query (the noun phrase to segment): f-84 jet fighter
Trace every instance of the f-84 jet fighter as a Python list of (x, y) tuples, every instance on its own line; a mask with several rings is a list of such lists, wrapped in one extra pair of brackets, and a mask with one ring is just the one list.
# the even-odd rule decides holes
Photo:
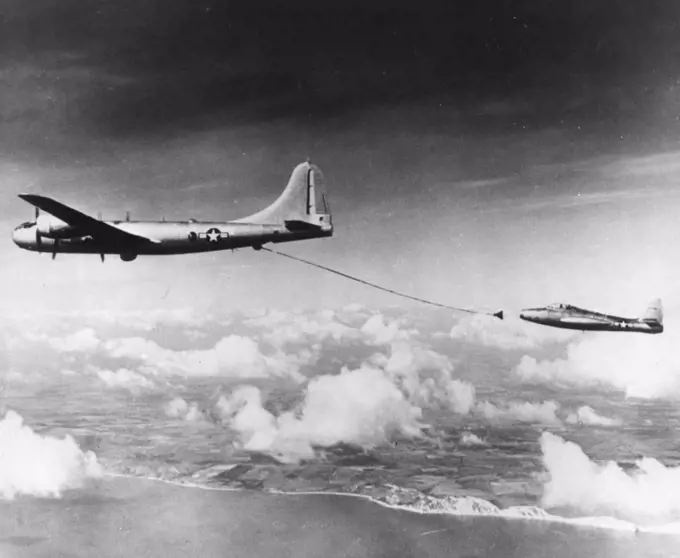
[[(49, 197), (33, 194), (19, 194), (20, 198), (35, 206), (35, 219), (20, 225), (13, 230), (12, 239), (18, 247), (31, 251), (51, 253), (53, 260), (58, 253), (99, 254), (103, 262), (106, 253), (117, 255), (124, 261), (132, 261), (140, 255), (163, 255), (197, 253), (251, 247), (259, 251), (265, 243), (280, 243), (333, 236), (332, 219), (323, 188), (321, 172), (316, 165), (306, 162), (295, 167), (282, 194), (268, 207), (248, 217), (227, 222), (204, 222), (191, 219), (184, 221), (130, 221), (103, 221), (83, 213)], [(317, 204), (323, 206), (317, 212)]]
[(553, 327), (586, 331), (623, 331), (656, 334), (663, 332), (663, 311), (660, 299), (656, 299), (649, 304), (646, 310), (640, 318), (625, 318), (579, 308), (568, 304), (558, 303), (549, 305), (545, 307), (525, 309), (521, 311), (520, 318), (526, 321)]

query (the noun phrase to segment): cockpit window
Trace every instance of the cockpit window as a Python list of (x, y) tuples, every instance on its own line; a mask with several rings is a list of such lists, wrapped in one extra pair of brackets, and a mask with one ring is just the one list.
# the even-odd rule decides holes
[(570, 306), (569, 305), (561, 303), (553, 303), (549, 305), (548, 308), (553, 309), (566, 309)]
[(35, 222), (31, 221), (27, 221), (16, 227), (17, 231), (19, 229), (24, 229), (32, 227), (34, 224), (35, 226)]

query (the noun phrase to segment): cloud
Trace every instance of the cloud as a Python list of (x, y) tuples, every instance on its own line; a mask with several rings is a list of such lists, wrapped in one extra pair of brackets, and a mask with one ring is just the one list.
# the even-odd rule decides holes
[(106, 323), (124, 326), (128, 328), (146, 331), (152, 331), (160, 325), (191, 327), (197, 328), (203, 326), (209, 321), (215, 319), (213, 315), (197, 312), (194, 308), (180, 307), (166, 309), (160, 308), (141, 311), (137, 310), (115, 311), (98, 311), (78, 312), (78, 317), (94, 318)]
[(303, 344), (308, 345), (331, 340), (337, 343), (360, 340), (363, 336), (359, 330), (339, 322), (335, 318), (335, 311), (327, 310), (316, 312), (310, 315), (298, 312), (285, 312), (274, 310), (264, 315), (246, 320), (245, 326), (264, 328), (263, 339), (278, 348), (283, 348), (289, 344)]
[(62, 337), (50, 337), (47, 339), (50, 346), (55, 350), (59, 352), (93, 352), (99, 347), (100, 341), (95, 332), (92, 328), (85, 328), (72, 334)]
[(522, 349), (526, 350), (540, 347), (550, 343), (563, 342), (574, 334), (563, 330), (552, 330), (548, 328), (539, 328), (510, 316), (506, 317), (502, 322), (489, 316), (474, 315), (460, 320), (450, 331), (450, 337), (454, 339), (461, 339), (486, 346), (509, 350)]
[(283, 413), (277, 418), (263, 407), (260, 391), (253, 386), (240, 387), (227, 398), (221, 397), (217, 408), (228, 425), (239, 434), (243, 447), (248, 450), (269, 452), (284, 460), (291, 461), (314, 456), (314, 446), (328, 447), (340, 442), (356, 444), (365, 448), (370, 448), (399, 436), (413, 437), (421, 435), (421, 410), (409, 402), (390, 380), (383, 371), (375, 368), (362, 367), (356, 370), (344, 369), (340, 374), (319, 376), (310, 381), (303, 401), (297, 410)]
[(414, 338), (415, 331), (402, 329), (397, 321), (386, 323), (382, 315), (374, 315), (363, 324), (362, 333), (368, 343), (387, 347), (388, 354), (376, 353), (357, 369), (343, 368), (339, 374), (317, 376), (308, 383), (302, 403), (296, 408), (276, 416), (264, 408), (260, 391), (253, 386), (241, 387), (227, 397), (221, 397), (216, 407), (226, 423), (239, 434), (241, 443), (246, 450), (267, 451), (287, 461), (314, 456), (314, 447), (326, 447), (340, 442), (351, 443), (367, 448), (386, 442), (397, 436), (421, 436), (421, 417), (423, 408), (442, 409), (461, 414), (468, 414), (475, 404), (475, 386), (453, 377), (453, 365), (449, 358), (430, 349)]
[(398, 321), (386, 322), (380, 313), (368, 319), (361, 329), (370, 344), (389, 346), (389, 356), (379, 353), (368, 359), (368, 364), (382, 368), (391, 380), (407, 397), (413, 403), (421, 407), (441, 408), (462, 414), (469, 413), (475, 402), (475, 389), (473, 385), (453, 377), (454, 367), (449, 358), (425, 346), (414, 338), (418, 331), (412, 329), (403, 329)]
[(489, 443), (475, 434), (471, 432), (463, 432), (460, 440), (460, 444), (465, 447), (469, 447), (488, 446)]
[(387, 324), (382, 314), (376, 314), (367, 320), (361, 328), (361, 333), (365, 335), (367, 341), (372, 344), (377, 345), (384, 345), (389, 344), (398, 340), (406, 340), (410, 338), (410, 333), (402, 329), (398, 321), (392, 321)]
[(103, 472), (93, 452), (83, 452), (72, 437), (68, 435), (62, 439), (49, 436), (41, 436), (24, 424), (21, 415), (9, 410), (0, 422), (0, 493), (4, 499), (12, 499), (19, 494), (58, 498), (64, 490), (81, 487), (87, 479), (100, 477)]
[[(474, 404), (475, 388), (471, 384), (452, 378), (453, 366), (449, 358), (419, 344), (400, 340), (392, 343), (389, 357), (375, 359), (376, 364), (381, 364), (392, 381), (406, 394), (410, 401), (420, 406), (444, 408), (462, 414), (467, 414)], [(394, 337), (401, 339), (401, 335), (397, 333)]]
[(164, 409), (167, 415), (174, 418), (181, 416), (183, 416), (188, 408), (188, 403), (183, 399), (178, 397), (165, 404)]
[(110, 356), (118, 358), (130, 358), (140, 360), (145, 364), (145, 370), (155, 372), (181, 374), (189, 376), (221, 376), (239, 378), (264, 378), (274, 376), (291, 378), (299, 381), (303, 379), (298, 369), (312, 358), (312, 354), (303, 352), (297, 355), (289, 355), (279, 352), (271, 356), (266, 356), (261, 352), (258, 344), (252, 338), (236, 335), (230, 335), (217, 342), (213, 348), (205, 350), (195, 350), (175, 351), (161, 347), (155, 342), (139, 337), (117, 339), (106, 342), (106, 348)]
[(583, 406), (578, 408), (576, 412), (571, 413), (566, 417), (565, 421), (570, 424), (577, 424), (599, 426), (616, 426), (622, 423), (619, 419), (612, 419), (597, 414), (591, 406)]
[(187, 421), (194, 422), (204, 419), (204, 414), (201, 412), (196, 403), (189, 404), (183, 398), (176, 397), (164, 405), (164, 410), (167, 416), (174, 418), (181, 418)]
[(480, 413), (489, 420), (494, 421), (516, 421), (536, 423), (547, 425), (560, 425), (561, 421), (556, 415), (559, 405), (554, 401), (547, 401), (540, 403), (520, 402), (512, 402), (503, 408), (499, 407), (488, 401), (484, 401), (477, 404), (474, 411)]
[(625, 471), (614, 461), (599, 464), (591, 460), (578, 445), (544, 431), (540, 439), (544, 465), (548, 474), (542, 499), (545, 508), (567, 506), (588, 514), (605, 513), (633, 521), (653, 520), (666, 522), (675, 519), (680, 513), (680, 467), (666, 467), (656, 459), (646, 457), (637, 461), (635, 470)]
[(259, 389), (253, 386), (242, 386), (233, 391), (228, 397), (220, 396), (216, 406), (217, 410), (230, 427), (240, 435), (243, 447), (248, 450), (265, 451), (277, 453), (284, 452), (283, 460), (293, 460), (313, 456), (314, 452), (309, 444), (304, 441), (296, 447), (291, 447), (291, 444), (278, 439), (280, 427), (277, 418), (263, 407), (261, 393)]
[[(603, 177), (615, 180), (625, 179), (632, 175), (644, 177), (648, 179), (660, 178), (666, 180), (670, 177), (677, 177), (680, 173), (680, 161), (678, 157), (680, 154), (678, 151), (669, 151), (671, 152), (657, 153), (647, 155), (619, 158), (601, 166), (600, 171)], [(647, 191), (648, 195), (652, 195), (656, 190), (648, 189)]]
[(133, 392), (137, 392), (141, 389), (149, 389), (155, 386), (153, 382), (143, 375), (131, 370), (125, 368), (121, 368), (116, 371), (101, 369), (96, 370), (96, 374), (108, 387), (113, 388), (118, 387), (127, 389)]
[(621, 390), (629, 397), (650, 398), (680, 398), (680, 353), (677, 349), (677, 338), (669, 332), (654, 337), (640, 334), (607, 334), (590, 336), (567, 347), (566, 358), (540, 361), (525, 355), (515, 369), (515, 373), (523, 382), (542, 383), (579, 387), (606, 386)]

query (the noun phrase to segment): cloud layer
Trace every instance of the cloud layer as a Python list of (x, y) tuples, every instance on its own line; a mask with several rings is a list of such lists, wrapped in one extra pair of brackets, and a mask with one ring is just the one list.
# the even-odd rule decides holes
[(525, 355), (515, 369), (516, 375), (525, 382), (577, 387), (603, 386), (623, 391), (628, 397), (655, 398), (680, 397), (680, 354), (677, 350), (677, 337), (669, 326), (669, 331), (657, 336), (634, 334), (593, 335), (572, 343), (566, 348), (566, 357), (553, 360), (538, 360), (531, 356)]
[(474, 315), (462, 319), (451, 329), (450, 334), (451, 338), (507, 350), (526, 350), (535, 349), (551, 343), (563, 342), (573, 336), (573, 333), (565, 330), (538, 327), (528, 324), (513, 316), (507, 316), (502, 322), (489, 316), (481, 315)]
[(587, 514), (603, 513), (638, 522), (651, 521), (672, 521), (680, 517), (680, 467), (667, 467), (654, 458), (644, 458), (636, 462), (636, 469), (624, 470), (616, 463), (612, 461), (600, 464), (591, 460), (578, 445), (546, 431), (540, 438), (544, 465), (550, 477), (544, 485), (543, 504), (547, 508), (567, 506)]
[(102, 470), (95, 455), (91, 451), (83, 452), (72, 437), (67, 435), (62, 439), (40, 435), (24, 424), (21, 416), (10, 409), (0, 421), (0, 495), (6, 499), (11, 499), (21, 494), (48, 497), (60, 497), (64, 490), (81, 487), (88, 478), (97, 478), (101, 476)]
[(239, 434), (244, 449), (271, 453), (286, 461), (314, 457), (314, 446), (326, 447), (342, 442), (357, 444), (365, 448), (370, 448), (390, 440), (399, 435), (408, 437), (419, 436), (421, 410), (407, 401), (403, 394), (395, 387), (381, 370), (368, 368), (354, 370), (345, 370), (336, 376), (321, 376), (310, 381), (303, 404), (295, 411), (286, 412), (276, 417), (264, 408), (260, 392), (255, 386), (246, 386), (236, 389), (228, 398), (222, 397), (217, 404), (223, 419)]

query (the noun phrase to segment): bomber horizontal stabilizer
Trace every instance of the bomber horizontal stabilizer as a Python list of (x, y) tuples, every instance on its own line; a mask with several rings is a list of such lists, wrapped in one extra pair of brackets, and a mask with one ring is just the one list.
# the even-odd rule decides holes
[(291, 231), (310, 231), (317, 230), (321, 229), (321, 226), (307, 221), (301, 220), (285, 220), (284, 223), (287, 229)]

